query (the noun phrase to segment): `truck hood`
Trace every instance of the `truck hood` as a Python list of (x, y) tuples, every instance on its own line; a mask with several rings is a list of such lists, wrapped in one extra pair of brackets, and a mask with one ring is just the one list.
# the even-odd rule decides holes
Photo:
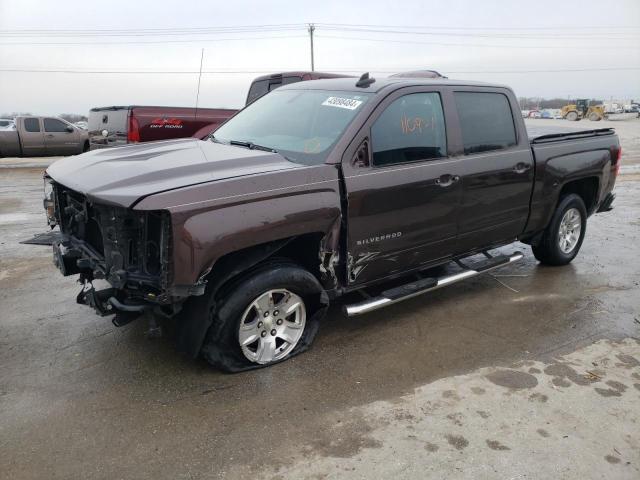
[(212, 182), (231, 178), (301, 167), (276, 153), (266, 152), (190, 138), (174, 140), (144, 143), (116, 148), (96, 150), (57, 161), (47, 169), (47, 174), (57, 182), (86, 196), (93, 201), (121, 206), (130, 207), (139, 200), (152, 194), (201, 183)]

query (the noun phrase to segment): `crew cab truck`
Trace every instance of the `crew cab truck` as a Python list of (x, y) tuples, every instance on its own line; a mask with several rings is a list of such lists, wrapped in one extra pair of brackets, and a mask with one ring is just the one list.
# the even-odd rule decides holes
[(63, 155), (75, 155), (89, 150), (89, 144), (87, 132), (62, 119), (54, 117), (20, 116), (15, 118), (14, 125), (5, 129), (0, 130), (0, 157), (42, 156)]
[[(347, 315), (363, 314), (519, 260), (524, 254), (494, 255), (490, 250), (518, 240), (531, 245), (535, 257), (545, 265), (566, 265), (576, 257), (584, 240), (588, 216), (611, 208), (621, 149), (613, 129), (603, 129), (528, 137), (514, 93), (508, 87), (447, 79), (396, 78), (377, 80), (364, 75), (359, 79), (332, 79), (286, 85), (252, 103), (216, 131), (207, 141), (184, 139), (96, 151), (54, 163), (46, 172), (48, 221), (61, 227), (62, 239), (53, 246), (55, 262), (65, 275), (79, 274), (84, 287), (76, 299), (121, 325), (144, 312), (174, 317), (178, 348), (193, 356), (202, 355), (214, 365), (230, 372), (274, 364), (307, 349), (330, 302), (350, 291), (377, 292), (343, 307)], [(453, 266), (438, 276), (424, 274), (445, 263)], [(93, 288), (93, 279), (105, 279), (111, 286), (100, 291)]]

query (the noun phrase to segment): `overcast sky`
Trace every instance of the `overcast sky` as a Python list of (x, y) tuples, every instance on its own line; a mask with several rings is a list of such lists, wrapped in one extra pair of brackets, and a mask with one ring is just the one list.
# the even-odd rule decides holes
[[(416, 69), (435, 69), (450, 77), (502, 83), (512, 86), (519, 96), (561, 97), (640, 98), (640, 0), (533, 0), (529, 1), (497, 0), (402, 1), (374, 0), (359, 2), (344, 0), (302, 1), (182, 1), (152, 0), (62, 1), (0, 0), (0, 112), (23, 111), (46, 114), (83, 113), (96, 106), (136, 104), (191, 106), (195, 104), (201, 49), (205, 48), (200, 98), (201, 107), (239, 107), (243, 104), (251, 78), (264, 73), (310, 69), (309, 40), (304, 24), (315, 22), (315, 70), (373, 72), (374, 76), (385, 76), (392, 72)], [(196, 72), (192, 73), (106, 73), (17, 72), (7, 70), (57, 70), (127, 72)], [(219, 29), (243, 26), (242, 32), (224, 32)], [(194, 33), (193, 29), (209, 29), (210, 34)]]

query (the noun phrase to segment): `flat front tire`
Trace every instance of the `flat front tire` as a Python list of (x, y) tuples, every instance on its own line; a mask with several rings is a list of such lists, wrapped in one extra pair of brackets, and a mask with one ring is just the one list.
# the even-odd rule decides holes
[(319, 322), (328, 305), (327, 296), (317, 279), (308, 271), (292, 263), (277, 263), (266, 265), (250, 272), (219, 293), (215, 308), (208, 313), (213, 316), (202, 350), (203, 357), (213, 365), (225, 371), (233, 372), (273, 365), (304, 351), (310, 346), (318, 330)]
[(587, 211), (584, 202), (581, 197), (575, 194), (568, 194), (561, 199), (551, 220), (544, 232), (540, 244), (532, 246), (535, 258), (544, 264), (557, 266), (569, 264), (577, 255), (581, 247), (586, 230)]

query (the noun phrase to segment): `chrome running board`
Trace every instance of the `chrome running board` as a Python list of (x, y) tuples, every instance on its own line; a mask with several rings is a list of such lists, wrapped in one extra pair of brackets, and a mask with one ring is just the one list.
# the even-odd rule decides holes
[(487, 260), (474, 265), (471, 267), (467, 267), (459, 261), (455, 262), (465, 269), (460, 272), (441, 277), (434, 277), (426, 278), (384, 291), (379, 296), (370, 298), (358, 303), (343, 306), (343, 308), (347, 316), (354, 316), (364, 314), (423, 294), (437, 289), (487, 272), (505, 265), (521, 260), (525, 256), (520, 252), (515, 252), (509, 256), (505, 255), (492, 257), (485, 253)]

